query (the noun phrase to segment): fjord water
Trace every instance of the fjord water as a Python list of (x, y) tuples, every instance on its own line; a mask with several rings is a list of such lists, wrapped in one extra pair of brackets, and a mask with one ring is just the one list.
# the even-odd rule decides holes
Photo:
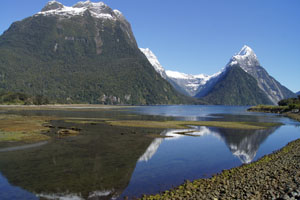
[[(214, 106), (147, 106), (127, 109), (123, 111), (106, 111), (94, 109), (87, 111), (28, 111), (19, 113), (25, 115), (53, 115), (63, 117), (79, 117), (95, 119), (100, 118), (138, 119), (149, 120), (185, 120), (192, 121), (197, 120), (271, 122), (280, 122), (284, 125), (262, 130), (243, 130), (192, 126), (187, 129), (188, 135), (178, 134), (183, 130), (169, 129), (163, 130), (155, 128), (151, 129), (123, 127), (113, 127), (103, 123), (75, 124), (62, 120), (51, 121), (54, 126), (79, 126), (82, 130), (81, 134), (76, 137), (54, 139), (46, 144), (33, 146), (32, 148), (4, 149), (0, 153), (0, 193), (1, 199), (91, 199), (95, 198), (102, 199), (122, 198), (126, 196), (135, 197), (145, 194), (156, 193), (180, 184), (187, 180), (209, 177), (224, 170), (257, 160), (263, 156), (281, 148), (291, 141), (300, 138), (300, 123), (284, 117), (274, 114), (252, 113), (246, 112), (247, 107)], [(163, 137), (158, 138), (148, 137), (154, 134), (159, 134)]]

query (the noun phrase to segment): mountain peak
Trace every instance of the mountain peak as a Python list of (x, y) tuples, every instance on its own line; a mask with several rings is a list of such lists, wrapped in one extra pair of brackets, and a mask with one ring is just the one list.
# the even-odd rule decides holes
[(243, 56), (248, 55), (255, 54), (254, 51), (248, 46), (246, 45), (245, 44), (237, 55), (239, 55)]
[(83, 16), (88, 10), (91, 15), (92, 16), (96, 18), (107, 19), (115, 20), (120, 19), (124, 20), (124, 18), (121, 12), (116, 10), (113, 10), (103, 2), (93, 2), (89, 0), (85, 1), (80, 1), (71, 7), (65, 6), (59, 2), (54, 0), (50, 1), (46, 4), (46, 6), (36, 15), (53, 16), (58, 16), (68, 18), (75, 16)]
[(292, 97), (293, 93), (289, 90), (281, 85), (281, 84), (268, 74), (266, 70), (261, 66), (254, 51), (248, 46), (244, 45), (242, 49), (236, 54), (232, 57), (226, 67), (229, 68), (235, 66), (241, 67), (245, 72), (249, 74), (256, 79), (258, 86), (267, 96), (270, 99), (271, 103), (275, 104), (282, 99)]
[(42, 10), (41, 12), (45, 12), (51, 10), (57, 9), (61, 9), (65, 6), (59, 2), (58, 2), (54, 0), (51, 1), (50, 0)]
[(108, 8), (108, 7), (105, 3), (101, 2), (92, 2), (89, 0), (85, 1), (81, 1), (75, 4), (73, 7), (82, 8), (80, 7), (91, 8), (97, 8), (99, 9)]
[(239, 65), (243, 70), (247, 72), (253, 68), (254, 68), (261, 65), (260, 64), (255, 53), (249, 46), (245, 45), (244, 45), (240, 51), (232, 57), (227, 65), (227, 66), (231, 67), (229, 66)]

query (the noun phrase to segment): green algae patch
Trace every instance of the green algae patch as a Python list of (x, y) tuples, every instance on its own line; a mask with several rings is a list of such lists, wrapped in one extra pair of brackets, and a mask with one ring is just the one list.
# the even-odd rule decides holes
[(195, 126), (202, 126), (217, 127), (221, 128), (240, 129), (248, 129), (253, 130), (262, 129), (283, 125), (279, 123), (272, 123), (250, 122), (237, 122), (215, 121), (153, 121), (131, 120), (122, 120), (116, 121), (118, 120), (114, 121), (107, 121), (110, 125), (115, 126), (135, 127), (152, 128), (172, 128), (176, 129), (189, 128), (188, 126), (194, 125)]
[(253, 112), (258, 112), (275, 113), (281, 113), (286, 112), (290, 109), (289, 108), (288, 106), (281, 106), (265, 105), (257, 105), (259, 106), (254, 106), (248, 109), (248, 111)]
[[(262, 105), (257, 105), (259, 106), (254, 106), (248, 109), (249, 112), (256, 112), (273, 113), (282, 114), (282, 115), (290, 118), (300, 122), (300, 116), (299, 109), (297, 113), (297, 106), (290, 105), (291, 106), (280, 106)], [(293, 107), (295, 107), (296, 112), (293, 112)], [(299, 107), (299, 104), (298, 106)]]
[(42, 141), (50, 139), (50, 137), (46, 135), (42, 134), (42, 132), (48, 131), (50, 127), (45, 127), (44, 124), (50, 119), (46, 117), (30, 117), (26, 116), (8, 115), (1, 115), (0, 118), (0, 142), (23, 142), (28, 143)]
[(290, 118), (300, 122), (300, 113), (295, 114), (297, 113), (287, 113), (285, 114), (284, 115)]
[(35, 142), (42, 141), (50, 139), (50, 137), (39, 133), (37, 132), (32, 132), (28, 133), (24, 132), (4, 132), (0, 131), (0, 142), (33, 142), (31, 143)]

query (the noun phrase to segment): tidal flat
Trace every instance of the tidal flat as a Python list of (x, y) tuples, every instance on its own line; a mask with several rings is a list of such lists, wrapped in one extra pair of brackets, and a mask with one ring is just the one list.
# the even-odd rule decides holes
[[(283, 147), (289, 142), (299, 138), (299, 123), (279, 115), (252, 113), (247, 113), (243, 107), (230, 108), (226, 107), (191, 106), (131, 107), (111, 107), (83, 106), (68, 106), (67, 110), (64, 106), (44, 109), (36, 107), (17, 108), (11, 107), (0, 108), (0, 129), (7, 133), (19, 131), (24, 135), (33, 133), (46, 138), (39, 140), (1, 140), (0, 145), (0, 183), (4, 185), (6, 189), (0, 190), (0, 196), (4, 199), (60, 199), (65, 198), (90, 199), (94, 198), (117, 199), (142, 197), (145, 193), (144, 198), (162, 198), (169, 199), (184, 198), (187, 193), (177, 192), (176, 186), (185, 192), (197, 192), (192, 195), (202, 195), (201, 191), (195, 190), (189, 191), (189, 187), (181, 185), (185, 180), (196, 181), (205, 181), (217, 176), (224, 170), (223, 176), (229, 173), (227, 169), (235, 169), (243, 164), (243, 167), (256, 165), (255, 161), (270, 153)], [(167, 190), (175, 195), (170, 197), (171, 193), (152, 196), (151, 195)], [(167, 115), (153, 114), (153, 110), (158, 109)], [(215, 190), (211, 190), (211, 197), (215, 197)], [(196, 111), (197, 117), (189, 116)], [(239, 176), (250, 176), (245, 172)]]
[(264, 129), (268, 128), (283, 125), (279, 123), (254, 122), (241, 122), (233, 121), (235, 122), (229, 121), (176, 121), (152, 121), (146, 120), (148, 121), (130, 120), (120, 120), (118, 121), (108, 121), (106, 122), (114, 126), (122, 126), (135, 127), (154, 128), (152, 127), (159, 128), (169, 128), (178, 129), (189, 128), (189, 126), (202, 126), (217, 127), (221, 128), (240, 129), (249, 129), (251, 130)]
[[(131, 127), (153, 128), (164, 129), (185, 129), (190, 127), (188, 126), (204, 126), (225, 128), (238, 129), (263, 129), (283, 125), (280, 123), (252, 122), (226, 121), (179, 121), (175, 120), (169, 121), (136, 120), (134, 119), (126, 120), (126, 117), (135, 117), (135, 115), (126, 115), (124, 119), (119, 120), (113, 117), (109, 118), (84, 118), (51, 116), (24, 116), (13, 114), (2, 114), (0, 117), (0, 146), (9, 143), (13, 145), (14, 142), (23, 143), (32, 143), (46, 140), (50, 140), (53, 135), (51, 129), (57, 129), (56, 134), (60, 136), (71, 136), (78, 135), (80, 130), (74, 126), (64, 127), (55, 127), (51, 125), (51, 121), (56, 120), (60, 120), (70, 124), (91, 124), (106, 123), (112, 126)], [(69, 111), (80, 110), (80, 112), (92, 112), (95, 108), (99, 109), (114, 110), (114, 111), (123, 110), (130, 108), (125, 106), (112, 106), (94, 105), (96, 106), (88, 105), (60, 105), (54, 106), (1, 106), (0, 109), (7, 109), (14, 112), (21, 111), (37, 111), (41, 110), (45, 111), (49, 110), (64, 111)], [(156, 136), (153, 133), (151, 137)], [(157, 135), (157, 137), (162, 137), (161, 135)]]

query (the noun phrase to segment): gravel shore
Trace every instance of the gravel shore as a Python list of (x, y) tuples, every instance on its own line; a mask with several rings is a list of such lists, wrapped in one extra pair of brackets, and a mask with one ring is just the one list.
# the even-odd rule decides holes
[(171, 190), (162, 193), (157, 195), (148, 196), (144, 196), (140, 199), (300, 199), (300, 139), (290, 143), (285, 147), (278, 151), (266, 156), (255, 162), (248, 164), (229, 170), (225, 170), (221, 173), (214, 176), (208, 179), (201, 179), (190, 182), (186, 182), (180, 186)]

